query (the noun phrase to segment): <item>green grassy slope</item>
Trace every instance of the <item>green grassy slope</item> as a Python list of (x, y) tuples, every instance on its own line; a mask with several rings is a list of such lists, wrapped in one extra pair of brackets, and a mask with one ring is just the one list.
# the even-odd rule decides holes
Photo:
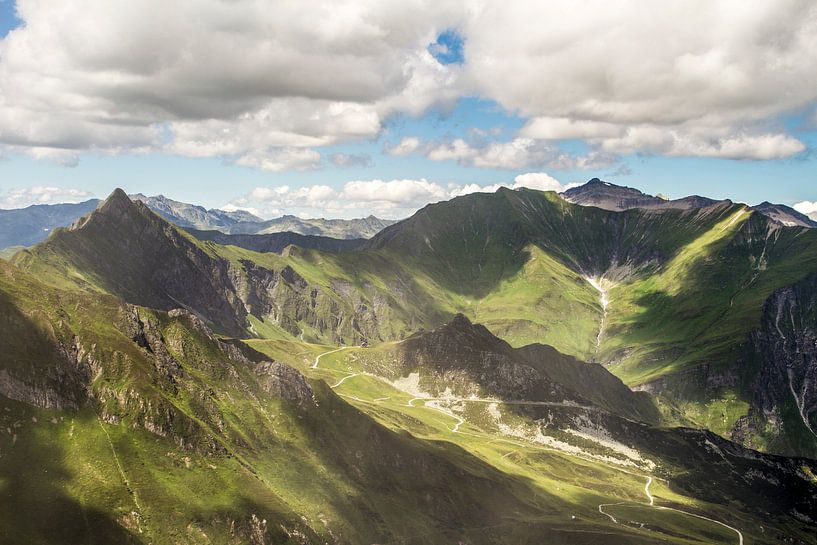
[[(0, 534), (4, 541), (34, 543), (118, 542), (149, 543), (364, 543), (420, 540), (425, 543), (445, 543), (467, 536), (473, 543), (502, 543), (510, 536), (539, 540), (551, 534), (551, 514), (569, 511), (563, 500), (450, 444), (392, 431), (340, 399), (324, 382), (301, 380), (296, 372), (280, 376), (281, 395), (265, 388), (267, 377), (252, 359), (260, 355), (246, 349), (243, 355), (212, 335), (196, 318), (184, 313), (164, 313), (127, 307), (112, 297), (52, 289), (5, 264), (0, 279), (3, 308), (0, 414)], [(554, 531), (554, 543), (569, 542)]]

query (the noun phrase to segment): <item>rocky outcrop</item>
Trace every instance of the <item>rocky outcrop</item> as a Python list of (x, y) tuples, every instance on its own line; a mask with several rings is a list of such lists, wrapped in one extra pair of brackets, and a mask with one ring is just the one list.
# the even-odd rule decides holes
[(14, 367), (0, 368), (0, 395), (38, 407), (46, 409), (65, 410), (75, 410), (85, 405), (92, 396), (91, 385), (92, 380), (100, 371), (100, 365), (93, 350), (87, 351), (79, 337), (71, 336), (70, 340), (50, 339), (50, 344), (45, 347), (48, 352), (48, 360), (43, 362), (41, 366), (24, 368)]
[(278, 362), (265, 361), (258, 364), (255, 368), (255, 374), (262, 389), (271, 395), (295, 402), (299, 405), (314, 404), (314, 398), (312, 389), (304, 376), (293, 368)]
[[(817, 455), (817, 273), (792, 286), (778, 290), (767, 299), (764, 305), (760, 329), (752, 333), (746, 361), (757, 366), (758, 372), (752, 387), (753, 396), (752, 413), (737, 426), (738, 436), (759, 433), (783, 443), (782, 450), (798, 454)], [(795, 419), (783, 421), (783, 413), (794, 415)]]

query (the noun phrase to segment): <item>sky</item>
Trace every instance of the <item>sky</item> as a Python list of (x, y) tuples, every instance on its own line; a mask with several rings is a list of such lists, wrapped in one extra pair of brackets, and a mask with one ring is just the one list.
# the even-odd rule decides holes
[(813, 0), (668, 0), (659, 4), (648, 0), (549, 0), (537, 3), (478, 0), (267, 1), (261, 0), (140, 0), (0, 0), (0, 209), (106, 197), (115, 187), (219, 208), (246, 209), (266, 218), (288, 213), (306, 216), (403, 218), (425, 204), (476, 191), (522, 186), (559, 191), (594, 177), (673, 198), (697, 194), (755, 204), (765, 200), (791, 205), (806, 213), (817, 213), (817, 6)]

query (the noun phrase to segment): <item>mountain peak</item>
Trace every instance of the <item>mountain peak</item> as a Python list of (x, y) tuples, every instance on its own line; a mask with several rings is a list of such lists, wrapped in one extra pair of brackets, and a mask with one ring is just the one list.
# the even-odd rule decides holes
[(121, 200), (130, 202), (131, 201), (127, 194), (123, 189), (119, 188), (115, 188), (106, 200), (105, 202)]
[(70, 226), (69, 230), (78, 230), (82, 228), (101, 217), (116, 218), (121, 218), (126, 217), (133, 213), (134, 209), (134, 204), (125, 192), (120, 188), (116, 188), (105, 200), (101, 201), (97, 207), (89, 214), (78, 219)]
[(603, 181), (598, 178), (594, 178), (583, 185), (569, 189), (561, 194), (563, 198), (569, 202), (585, 206), (593, 206), (608, 210), (618, 211), (631, 208), (657, 206), (665, 203), (663, 199), (644, 193), (638, 189), (617, 185)]

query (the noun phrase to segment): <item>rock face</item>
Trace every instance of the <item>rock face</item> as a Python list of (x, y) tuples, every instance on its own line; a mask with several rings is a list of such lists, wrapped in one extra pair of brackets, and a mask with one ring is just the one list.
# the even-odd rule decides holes
[(76, 344), (67, 346), (60, 343), (54, 346), (53, 360), (42, 370), (11, 370), (0, 367), (0, 394), (12, 399), (45, 409), (76, 410), (85, 404), (89, 398), (92, 374), (98, 366), (92, 355), (85, 352), (77, 338)]
[(783, 452), (803, 452), (803, 445), (813, 445), (804, 451), (816, 456), (817, 424), (817, 274), (813, 274), (793, 286), (775, 291), (765, 302), (760, 328), (751, 335), (747, 360), (760, 369), (753, 387), (752, 412), (748, 418), (740, 422), (736, 434), (739, 438), (745, 427), (758, 432), (777, 445), (775, 450)]
[(613, 211), (619, 211), (633, 208), (659, 206), (666, 204), (666, 200), (646, 194), (634, 188), (620, 186), (603, 181), (597, 178), (593, 178), (584, 185), (569, 189), (562, 194), (563, 198), (572, 203), (587, 206), (592, 206)]
[(255, 373), (263, 390), (272, 395), (295, 402), (300, 405), (309, 404), (314, 404), (313, 393), (311, 388), (303, 375), (293, 368), (281, 363), (265, 361), (258, 364), (255, 368)]
[[(223, 401), (214, 387), (249, 394), (258, 400), (284, 399), (302, 407), (312, 402), (312, 392), (305, 378), (295, 370), (279, 363), (256, 363), (260, 355), (239, 342), (222, 340), (196, 315), (185, 309), (174, 309), (166, 314), (123, 303), (112, 298), (78, 294), (62, 294), (32, 281), (19, 271), (7, 264), (0, 267), (0, 392), (2, 396), (44, 409), (74, 411), (91, 406), (102, 421), (129, 425), (166, 438), (182, 448), (208, 454), (226, 452), (217, 435), (226, 429), (226, 419), (221, 410)], [(18, 300), (19, 294), (35, 294), (28, 301)]]

